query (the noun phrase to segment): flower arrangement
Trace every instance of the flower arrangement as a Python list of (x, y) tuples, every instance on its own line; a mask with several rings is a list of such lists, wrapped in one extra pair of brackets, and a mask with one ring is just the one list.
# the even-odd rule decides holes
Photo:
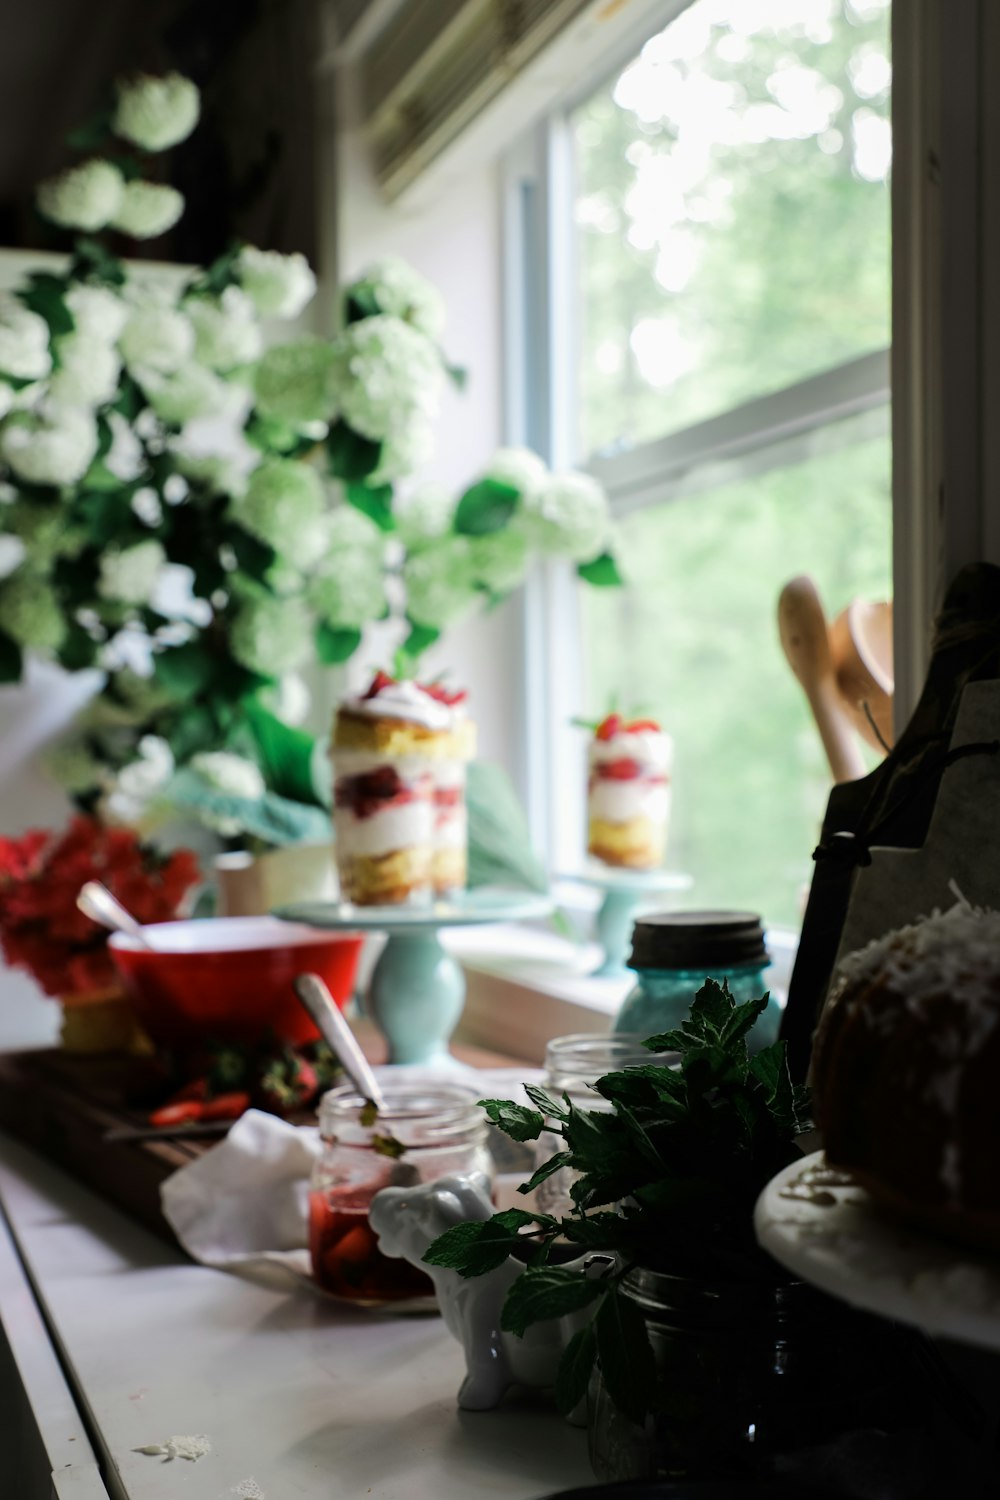
[(305, 259), (237, 243), (208, 269), (170, 273), (123, 262), (116, 249), (166, 233), (184, 211), (182, 195), (155, 179), (154, 156), (184, 139), (198, 121), (199, 93), (189, 80), (175, 75), (122, 81), (112, 110), (85, 133), (86, 158), (39, 188), (36, 205), (48, 222), (79, 234), (65, 271), (35, 271), (17, 292), (0, 297), (0, 682), (19, 679), (25, 650), (53, 658), (69, 670), (99, 666), (106, 682), (53, 766), (71, 792), (112, 817), (166, 789), (180, 770), (246, 790), (254, 773), (283, 805), (266, 813), (267, 836), (280, 843), (275, 812), (302, 837), (303, 826), (284, 804), (315, 802), (300, 773), (275, 775), (274, 745), (282, 725), (303, 711), (302, 666), (345, 662), (359, 648), (365, 628), (380, 618), (398, 621), (403, 669), (464, 616), (509, 594), (537, 556), (567, 556), (591, 584), (617, 583), (606, 496), (586, 474), (554, 475), (529, 451), (504, 450), (461, 496), (404, 485), (433, 449), (432, 426), (450, 370), (440, 348), (445, 310), (439, 293), (400, 260), (384, 260), (345, 289), (341, 330), (332, 340), (302, 334), (265, 341), (263, 326), (298, 318), (315, 294), (316, 280)]
[(93, 879), (104, 883), (141, 924), (173, 919), (186, 892), (200, 878), (196, 855), (183, 849), (166, 856), (142, 844), (131, 829), (106, 827), (92, 819), (77, 816), (61, 835), (32, 830), (16, 838), (0, 838), (0, 946), (8, 964), (28, 970), (47, 995), (58, 997), (110, 992), (118, 986), (115, 971), (107, 950), (108, 933), (79, 911), (75, 899), (84, 882)]

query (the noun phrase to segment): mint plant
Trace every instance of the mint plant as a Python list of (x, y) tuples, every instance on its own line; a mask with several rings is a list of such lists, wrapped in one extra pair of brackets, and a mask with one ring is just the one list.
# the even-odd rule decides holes
[[(592, 1307), (592, 1316), (567, 1347), (559, 1369), (555, 1399), (566, 1414), (583, 1398), (596, 1360), (612, 1400), (629, 1417), (640, 1423), (650, 1409), (655, 1381), (654, 1357), (640, 1310), (621, 1288), (631, 1269), (644, 1266), (705, 1281), (775, 1283), (785, 1275), (756, 1245), (752, 1222), (753, 1205), (766, 1183), (798, 1154), (794, 1138), (809, 1128), (807, 1092), (792, 1085), (781, 1041), (750, 1057), (745, 1038), (767, 1004), (769, 996), (737, 1005), (727, 986), (707, 979), (681, 1027), (646, 1040), (649, 1051), (679, 1053), (678, 1067), (651, 1064), (606, 1074), (592, 1086), (611, 1110), (580, 1110), (565, 1094), (559, 1103), (538, 1087), (525, 1087), (534, 1109), (504, 1100), (480, 1100), (492, 1122), (516, 1142), (537, 1140), (544, 1128), (561, 1137), (563, 1145), (518, 1191), (528, 1193), (562, 1167), (578, 1174), (571, 1190), (574, 1210), (561, 1218), (520, 1209), (505, 1210), (485, 1222), (457, 1224), (431, 1244), (423, 1260), (469, 1277), (488, 1273), (514, 1253), (526, 1260), (525, 1271), (511, 1284), (502, 1313), (502, 1329), (520, 1336), (530, 1324)], [(596, 1281), (551, 1261), (556, 1244), (610, 1254), (609, 1273)]]

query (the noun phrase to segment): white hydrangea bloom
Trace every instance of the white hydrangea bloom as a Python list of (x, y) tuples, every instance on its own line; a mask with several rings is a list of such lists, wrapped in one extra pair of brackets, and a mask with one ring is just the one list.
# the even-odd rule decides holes
[(198, 359), (213, 369), (222, 371), (253, 362), (261, 353), (262, 339), (253, 304), (248, 296), (237, 286), (228, 286), (218, 298), (199, 296), (187, 298), (183, 308), (193, 326), (195, 334), (195, 351)]
[(177, 223), (184, 212), (185, 202), (183, 195), (171, 186), (138, 179), (126, 183), (121, 203), (111, 222), (113, 227), (137, 239), (153, 238), (163, 234)]
[(525, 529), (530, 540), (543, 552), (566, 556), (577, 562), (590, 561), (600, 554), (607, 544), (610, 532), (610, 518), (607, 500), (602, 487), (591, 477), (583, 473), (569, 472), (552, 476), (539, 490), (526, 494), (522, 502)]
[(0, 452), (17, 475), (30, 483), (45, 485), (70, 485), (82, 478), (96, 455), (98, 443), (97, 426), (92, 412), (72, 407), (57, 407), (46, 413), (14, 413), (6, 419), (0, 432)]
[(311, 620), (305, 605), (294, 599), (261, 598), (243, 600), (231, 627), (229, 641), (230, 649), (235, 659), (250, 670), (266, 676), (278, 677), (301, 666), (311, 657), (313, 649)]
[(91, 232), (102, 229), (113, 220), (121, 205), (125, 188), (125, 179), (117, 167), (104, 159), (92, 159), (41, 183), (36, 194), (37, 206), (44, 217), (59, 226)]
[(57, 597), (50, 584), (30, 568), (21, 568), (0, 583), (0, 628), (22, 646), (47, 651), (56, 651), (66, 636), (66, 622)]
[(426, 484), (395, 500), (394, 509), (398, 537), (408, 551), (414, 551), (444, 536), (451, 528), (456, 508), (456, 498), (446, 487), (435, 484)]
[(0, 532), (0, 580), (10, 576), (24, 561), (27, 551), (25, 544), (19, 537)]
[(328, 545), (330, 550), (354, 549), (366, 552), (381, 561), (385, 544), (385, 535), (371, 518), (345, 500), (341, 500), (329, 515)]
[(435, 346), (421, 333), (398, 318), (380, 314), (349, 325), (334, 346), (334, 386), (344, 418), (356, 432), (374, 441), (383, 441), (400, 428), (427, 422), (437, 411), (443, 379), (443, 368)]
[(112, 431), (112, 444), (103, 461), (106, 468), (125, 484), (139, 476), (145, 462), (141, 443), (131, 425), (119, 412), (109, 412), (108, 417)]
[[(48, 375), (51, 368), (48, 325), (43, 318), (26, 307), (10, 293), (0, 293), (0, 375), (19, 380), (38, 380)], [(11, 391), (10, 405), (14, 405), (15, 395)]]
[(408, 557), (403, 568), (407, 615), (419, 624), (438, 629), (452, 625), (473, 608), (479, 597), (473, 586), (469, 543), (466, 537), (451, 536)]
[(232, 420), (240, 413), (243, 405), (243, 394), (204, 366), (191, 362), (168, 376), (153, 370), (144, 371), (136, 368), (134, 372), (151, 406), (162, 421), (179, 427), (196, 418), (220, 417)]
[(73, 283), (65, 294), (65, 302), (74, 320), (76, 333), (110, 344), (115, 343), (123, 330), (129, 314), (128, 305), (108, 288), (79, 283)]
[(201, 776), (213, 789), (225, 795), (255, 801), (261, 799), (265, 795), (267, 788), (264, 777), (258, 765), (247, 758), (231, 752), (220, 751), (197, 753), (190, 762), (191, 769)]
[(179, 468), (188, 479), (208, 485), (216, 492), (238, 498), (246, 489), (246, 475), (239, 463), (225, 456), (191, 453), (175, 449), (175, 460)]
[(166, 559), (162, 545), (153, 538), (123, 549), (109, 549), (101, 558), (98, 591), (104, 598), (115, 599), (130, 604), (143, 604), (149, 602)]
[(527, 568), (529, 553), (527, 540), (521, 531), (509, 527), (491, 534), (469, 538), (469, 551), (470, 569), (475, 580), (495, 593), (504, 594), (518, 586), (522, 581)]
[(122, 362), (113, 346), (77, 329), (57, 341), (58, 368), (53, 373), (49, 387), (50, 398), (59, 405), (78, 406), (101, 406), (113, 400), (117, 394)]
[(294, 460), (275, 458), (265, 460), (250, 474), (245, 492), (235, 509), (235, 519), (255, 536), (271, 546), (295, 567), (307, 568), (321, 555), (327, 543), (328, 532), (325, 493), (319, 474), (310, 466)]
[(238, 274), (243, 288), (262, 318), (294, 319), (311, 300), (316, 290), (316, 278), (305, 257), (300, 253), (285, 255), (275, 251), (266, 251), (247, 245), (241, 251), (237, 265)]
[(140, 721), (157, 712), (171, 702), (171, 695), (153, 675), (143, 675), (128, 667), (115, 671), (110, 684), (118, 695)]
[(400, 258), (390, 256), (382, 259), (371, 266), (361, 278), (348, 289), (348, 295), (355, 295), (363, 307), (372, 302), (381, 312), (403, 320), (432, 340), (439, 341), (443, 334), (445, 323), (445, 302), (439, 290)]
[(133, 307), (119, 340), (119, 348), (127, 366), (153, 370), (170, 375), (191, 359), (195, 345), (195, 331), (190, 321), (183, 313), (160, 302), (140, 301)]
[(538, 491), (549, 480), (549, 471), (543, 460), (530, 449), (512, 447), (496, 450), (483, 477), (514, 487), (523, 495)]
[(117, 82), (118, 99), (112, 123), (115, 134), (151, 152), (162, 151), (189, 137), (198, 121), (200, 109), (200, 93), (192, 81), (175, 72), (162, 77), (144, 75)]
[(15, 399), (15, 391), (8, 385), (0, 380), (0, 421), (14, 407)]
[(175, 771), (175, 761), (168, 743), (159, 736), (147, 735), (141, 738), (137, 747), (138, 757), (120, 770), (102, 800), (100, 806), (101, 815), (108, 822), (129, 826), (139, 825), (148, 812), (150, 804), (161, 794)]
[(377, 467), (369, 477), (368, 482), (375, 485), (394, 482), (418, 472), (432, 458), (434, 447), (433, 432), (428, 422), (419, 416), (414, 416), (407, 422), (394, 429), (382, 443)]
[(384, 574), (380, 558), (368, 550), (354, 547), (330, 550), (308, 588), (308, 601), (324, 621), (337, 628), (357, 628), (382, 616), (386, 608), (386, 599)]
[(309, 422), (330, 420), (337, 410), (335, 375), (337, 356), (329, 344), (316, 338), (306, 338), (269, 348), (260, 360), (255, 373), (254, 386), (258, 408), (265, 415), (296, 426)]

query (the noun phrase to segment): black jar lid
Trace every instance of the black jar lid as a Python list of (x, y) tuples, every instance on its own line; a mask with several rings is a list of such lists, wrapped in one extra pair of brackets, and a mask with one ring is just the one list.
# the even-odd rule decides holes
[(691, 969), (724, 970), (736, 965), (765, 964), (768, 958), (761, 918), (754, 913), (727, 911), (695, 911), (652, 914), (641, 918), (634, 925), (629, 966), (635, 969)]

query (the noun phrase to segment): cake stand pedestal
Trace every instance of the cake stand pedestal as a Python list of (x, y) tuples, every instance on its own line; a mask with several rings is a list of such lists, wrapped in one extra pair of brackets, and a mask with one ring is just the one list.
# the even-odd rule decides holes
[(595, 921), (595, 937), (603, 952), (603, 958), (593, 973), (595, 977), (625, 978), (629, 972), (626, 962), (633, 923), (637, 912), (649, 905), (649, 898), (656, 895), (681, 892), (690, 889), (693, 883), (692, 877), (682, 873), (659, 869), (641, 870), (603, 866), (594, 861), (578, 872), (568, 873), (559, 878), (597, 888), (605, 893)]
[(918, 1327), (927, 1333), (992, 1350), (1000, 1350), (1000, 1264), (994, 1255), (947, 1244), (883, 1211), (866, 1191), (826, 1166), (822, 1151), (789, 1165), (766, 1186), (755, 1207), (755, 1226), (758, 1242), (770, 1255), (798, 1277), (847, 1302), (880, 1315)]
[(387, 1039), (391, 1064), (433, 1064), (449, 1058), (448, 1041), (461, 1015), (467, 991), (463, 969), (441, 944), (440, 933), (446, 928), (532, 920), (550, 915), (554, 904), (550, 897), (523, 892), (483, 890), (458, 893), (429, 907), (382, 906), (360, 907), (344, 902), (296, 902), (277, 908), (274, 914), (283, 919), (328, 930), (385, 933), (388, 939), (373, 971), (364, 1009)]

